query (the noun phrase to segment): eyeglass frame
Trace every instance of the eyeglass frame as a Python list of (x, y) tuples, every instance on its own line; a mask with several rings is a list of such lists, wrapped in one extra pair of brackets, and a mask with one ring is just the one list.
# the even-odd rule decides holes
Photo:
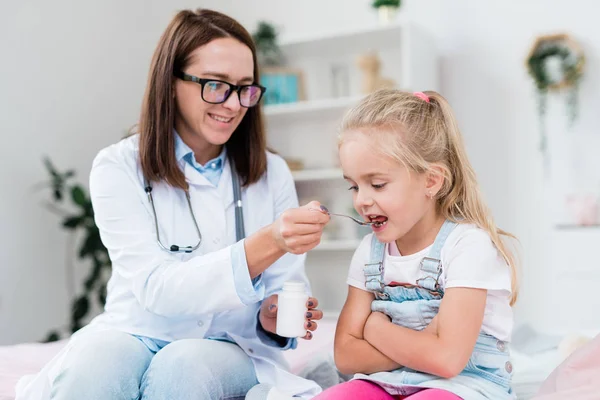
[[(233, 92), (237, 92), (239, 102), (241, 107), (248, 108), (252, 108), (259, 104), (259, 103), (267, 89), (267, 88), (261, 85), (255, 83), (251, 84), (243, 85), (235, 85), (229, 82), (222, 80), (210, 78), (200, 78), (186, 73), (182, 71), (175, 71), (174, 76), (184, 81), (190, 81), (199, 84), (201, 87), (201, 97), (204, 102), (211, 104), (222, 104), (226, 102), (229, 98)], [(217, 82), (221, 83), (226, 84), (231, 88), (228, 94), (224, 97), (223, 101), (219, 102), (212, 102), (205, 100), (203, 90), (204, 92), (204, 85), (209, 82)], [(252, 106), (245, 106), (242, 104), (240, 94), (241, 90), (247, 87), (251, 87), (252, 86), (258, 87), (262, 90), (259, 98), (256, 103)]]

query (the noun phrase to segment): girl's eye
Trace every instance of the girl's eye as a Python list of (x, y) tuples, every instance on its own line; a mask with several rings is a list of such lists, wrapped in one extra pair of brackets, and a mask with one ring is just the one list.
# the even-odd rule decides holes
[(381, 188), (385, 187), (386, 184), (384, 183), (380, 184), (372, 184), (372, 187), (376, 189), (383, 189)]
[(358, 187), (355, 185), (356, 186), (352, 186), (347, 189), (350, 191), (358, 191)]

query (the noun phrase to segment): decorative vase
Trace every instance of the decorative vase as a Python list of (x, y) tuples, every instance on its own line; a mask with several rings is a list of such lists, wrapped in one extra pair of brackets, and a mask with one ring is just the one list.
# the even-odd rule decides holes
[(379, 8), (378, 6), (379, 22), (383, 25), (387, 25), (393, 22), (395, 19), (398, 9), (398, 7), (390, 6), (380, 6)]

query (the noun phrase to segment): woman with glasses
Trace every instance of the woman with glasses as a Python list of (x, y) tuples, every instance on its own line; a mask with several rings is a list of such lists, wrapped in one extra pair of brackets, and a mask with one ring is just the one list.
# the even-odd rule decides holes
[[(329, 218), (315, 201), (299, 208), (292, 175), (282, 158), (267, 151), (259, 100), (267, 89), (260, 85), (254, 45), (248, 32), (232, 18), (210, 10), (179, 11), (163, 34), (153, 57), (137, 133), (101, 151), (94, 161), (90, 179), (90, 189), (97, 225), (112, 262), (112, 275), (108, 285), (105, 312), (73, 336), (65, 349), (36, 376), (19, 382), (17, 399), (243, 399), (255, 385), (248, 398), (260, 398), (264, 388), (284, 396), (312, 397), (320, 391), (318, 385), (288, 373), (280, 351), (296, 347), (296, 339), (276, 336), (277, 295), (286, 280), (297, 280), (309, 285), (304, 271), (304, 253), (315, 247)], [(315, 298), (308, 298), (305, 339), (310, 339), (322, 314)]]

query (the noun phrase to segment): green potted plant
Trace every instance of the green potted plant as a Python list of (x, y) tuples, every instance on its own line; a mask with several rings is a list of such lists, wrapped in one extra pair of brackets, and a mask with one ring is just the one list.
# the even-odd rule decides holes
[(265, 21), (260, 21), (256, 31), (251, 35), (256, 46), (257, 58), (258, 63), (262, 66), (278, 66), (283, 64), (283, 55), (277, 43), (277, 37), (278, 33), (274, 25)]
[(382, 24), (388, 24), (392, 22), (395, 18), (397, 12), (401, 5), (401, 0), (373, 0), (372, 7), (378, 10), (379, 15), (379, 19)]
[[(58, 340), (65, 335), (69, 335), (84, 326), (94, 301), (103, 310), (106, 298), (106, 286), (111, 269), (111, 264), (108, 253), (101, 240), (98, 228), (95, 223), (91, 199), (82, 186), (70, 180), (75, 175), (73, 171), (59, 172), (48, 158), (44, 162), (50, 177), (50, 182), (42, 185), (51, 189), (51, 202), (47, 205), (50, 210), (61, 216), (62, 220), (61, 224), (63, 228), (76, 234), (79, 244), (77, 254), (79, 259), (89, 265), (89, 272), (85, 279), (82, 288), (72, 301), (69, 325), (48, 332), (44, 341), (49, 342)], [(66, 204), (70, 200), (71, 205)]]

